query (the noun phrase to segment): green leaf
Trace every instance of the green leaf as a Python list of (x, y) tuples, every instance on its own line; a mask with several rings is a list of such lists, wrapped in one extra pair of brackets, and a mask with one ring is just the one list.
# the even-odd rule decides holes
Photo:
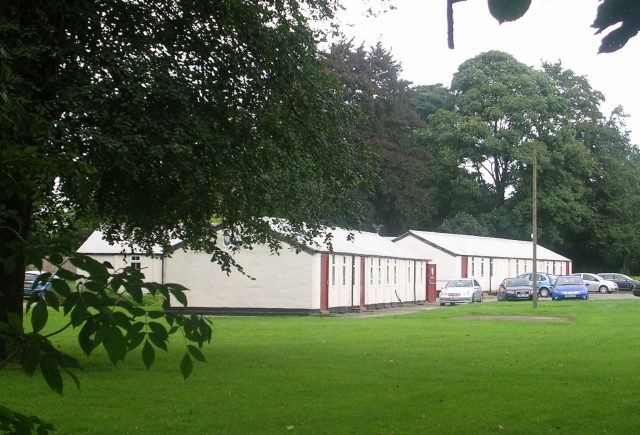
[(165, 351), (168, 351), (165, 340), (160, 336), (159, 335), (152, 332), (148, 334), (147, 335), (148, 339), (157, 347)]
[(59, 311), (59, 303), (60, 301), (58, 296), (54, 292), (45, 290), (41, 292), (41, 293), (46, 303), (50, 306), (57, 311)]
[(46, 324), (48, 320), (48, 311), (47, 306), (44, 300), (39, 300), (35, 306), (32, 311), (31, 322), (34, 334), (43, 329)]
[(139, 304), (141, 304), (143, 295), (142, 293), (142, 289), (140, 285), (128, 283), (125, 283), (124, 286), (126, 293), (128, 293), (133, 299), (133, 300)]
[(103, 342), (103, 345), (107, 353), (109, 358), (115, 366), (119, 360), (124, 360), (127, 353), (127, 342), (124, 336), (121, 331), (117, 326), (113, 325), (109, 330), (109, 332)]
[(41, 371), (45, 380), (51, 389), (61, 395), (62, 395), (63, 383), (59, 368), (56, 359), (51, 355), (46, 354), (41, 357), (40, 363)]
[(71, 291), (71, 290), (67, 282), (63, 280), (59, 279), (54, 279), (52, 280), (51, 281), (51, 286), (54, 291), (60, 295), (64, 297), (68, 297), (70, 295)]
[(69, 271), (61, 268), (56, 271), (56, 276), (64, 280), (69, 281), (76, 281), (83, 277), (84, 276)]
[(152, 332), (156, 334), (164, 340), (168, 340), (168, 335), (167, 331), (164, 326), (156, 322), (150, 322), (146, 325), (150, 328)]
[(39, 348), (35, 345), (30, 345), (25, 348), (22, 356), (20, 360), (20, 363), (24, 371), (30, 378), (34, 373), (37, 367), (40, 362), (40, 352)]
[(171, 293), (176, 299), (179, 303), (186, 307), (187, 305), (187, 297), (186, 297), (181, 289), (177, 289), (171, 288), (170, 291)]
[(202, 362), (206, 362), (205, 358), (202, 352), (196, 347), (192, 345), (188, 345), (187, 348), (189, 353), (198, 361)]
[(488, 0), (488, 4), (491, 15), (501, 24), (507, 21), (514, 21), (522, 17), (527, 11), (531, 4), (531, 0)]
[(132, 319), (127, 316), (126, 314), (120, 311), (115, 311), (112, 317), (114, 322), (119, 326), (128, 331), (129, 328), (131, 324)]
[(22, 320), (18, 314), (11, 312), (7, 312), (8, 318), (8, 322), (12, 329), (16, 332), (20, 334), (24, 334), (23, 324)]
[(127, 337), (128, 343), (128, 350), (129, 352), (138, 347), (142, 342), (146, 336), (146, 334), (142, 332), (138, 332), (136, 333), (130, 334), (128, 333), (126, 339)]
[(89, 318), (85, 323), (82, 328), (78, 336), (79, 344), (84, 353), (88, 356), (94, 350), (96, 346), (91, 338), (96, 330), (96, 324), (93, 318)]
[(85, 320), (87, 316), (87, 312), (86, 308), (80, 300), (71, 313), (70, 318), (72, 324), (74, 328), (82, 324)]
[(142, 350), (142, 356), (143, 362), (148, 371), (154, 361), (155, 355), (155, 351), (152, 346), (148, 340), (145, 340), (145, 343)]
[(180, 364), (180, 369), (183, 376), (184, 381), (185, 380), (189, 377), (192, 372), (193, 368), (193, 364), (191, 359), (188, 353), (185, 353), (185, 354)]
[(79, 293), (75, 292), (74, 292), (67, 296), (63, 304), (63, 312), (65, 316), (74, 308), (77, 302), (79, 297)]

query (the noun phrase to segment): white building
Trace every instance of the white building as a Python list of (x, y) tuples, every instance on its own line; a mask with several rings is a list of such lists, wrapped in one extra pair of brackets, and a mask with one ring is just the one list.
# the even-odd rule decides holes
[[(216, 314), (307, 314), (381, 308), (395, 306), (405, 303), (424, 303), (426, 297), (427, 257), (404, 247), (376, 234), (337, 229), (332, 231), (332, 252), (321, 238), (313, 245), (293, 245), (285, 241), (281, 242), (282, 248), (274, 255), (267, 246), (259, 245), (233, 253), (222, 234), (218, 237), (219, 247), (229, 252), (244, 271), (244, 275), (233, 268), (230, 274), (223, 272), (217, 263), (211, 263), (211, 255), (182, 249), (181, 243), (175, 242), (171, 256), (166, 256), (158, 249), (153, 257), (120, 245), (111, 245), (102, 239), (102, 233), (95, 231), (78, 251), (101, 261), (108, 261), (116, 268), (132, 265), (141, 269), (145, 274), (146, 280), (163, 283), (178, 283), (187, 287), (188, 310)], [(177, 301), (172, 301), (172, 305), (178, 307)]]
[[(465, 235), (418, 231), (410, 231), (394, 239), (395, 243), (421, 254), (430, 259), (430, 268), (435, 266), (436, 284), (438, 291), (451, 279), (462, 278), (475, 278), (485, 291), (496, 291), (503, 279), (531, 271), (533, 266), (533, 242)], [(558, 275), (572, 273), (572, 264), (571, 260), (537, 244), (537, 271)]]
[(147, 252), (136, 246), (130, 246), (118, 243), (111, 244), (104, 239), (104, 234), (100, 231), (94, 231), (80, 247), (76, 252), (88, 255), (98, 261), (102, 262), (107, 261), (117, 270), (129, 266), (133, 267), (142, 271), (145, 276), (145, 281), (150, 282), (164, 283), (164, 275), (165, 257), (160, 247), (153, 247), (153, 255), (147, 255)]

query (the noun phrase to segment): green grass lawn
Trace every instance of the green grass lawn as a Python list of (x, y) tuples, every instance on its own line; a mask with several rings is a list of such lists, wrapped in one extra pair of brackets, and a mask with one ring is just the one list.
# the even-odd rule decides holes
[[(0, 402), (28, 415), (35, 414), (55, 425), (61, 434), (525, 434), (634, 434), (640, 431), (640, 300), (614, 300), (610, 301), (540, 301), (537, 311), (531, 310), (531, 303), (490, 303), (440, 308), (408, 315), (368, 318), (271, 317), (267, 318), (213, 318), (213, 343), (204, 349), (208, 364), (196, 364), (193, 375), (183, 382), (178, 367), (185, 345), (175, 336), (168, 354), (159, 350), (152, 370), (146, 371), (137, 353), (130, 354), (126, 362), (114, 368), (101, 350), (84, 358), (71, 331), (55, 341), (81, 360), (86, 370), (80, 374), (82, 392), (67, 377), (63, 397), (51, 392), (39, 374), (28, 380), (16, 367), (0, 372)], [(542, 323), (495, 320), (463, 320), (455, 317), (471, 314), (556, 316), (573, 318), (574, 323)], [(55, 318), (51, 330), (63, 320)]]

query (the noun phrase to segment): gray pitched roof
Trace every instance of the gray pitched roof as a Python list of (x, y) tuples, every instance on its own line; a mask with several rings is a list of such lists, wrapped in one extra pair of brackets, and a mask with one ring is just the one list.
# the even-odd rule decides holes
[[(338, 228), (334, 230), (328, 230), (332, 235), (331, 242), (334, 254), (343, 254), (365, 256), (384, 257), (425, 261), (429, 260), (424, 255), (420, 254), (396, 244), (391, 240), (374, 233), (353, 231)], [(329, 247), (324, 242), (324, 238), (320, 237), (315, 239), (316, 245), (306, 245), (307, 248), (317, 252), (329, 252)], [(349, 235), (353, 235), (352, 240), (349, 240)]]
[[(441, 250), (457, 256), (489, 257), (498, 258), (532, 259), (533, 242), (529, 241), (524, 241), (466, 235), (419, 231), (412, 230), (395, 239), (394, 241), (411, 236), (416, 238), (432, 246)], [(571, 261), (571, 260), (537, 244), (537, 259), (543, 261)]]
[[(76, 252), (83, 254), (146, 254), (147, 252), (139, 247), (134, 245), (132, 246), (121, 243), (110, 243), (104, 239), (104, 234), (100, 231), (97, 230), (92, 233)], [(164, 254), (160, 246), (154, 246), (152, 252), (156, 255)], [(177, 240), (172, 242), (174, 245), (180, 242)]]

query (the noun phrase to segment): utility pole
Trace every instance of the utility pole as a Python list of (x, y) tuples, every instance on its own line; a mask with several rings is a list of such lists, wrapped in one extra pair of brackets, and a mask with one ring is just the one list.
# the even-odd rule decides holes
[(533, 217), (532, 228), (533, 258), (532, 272), (533, 290), (533, 309), (537, 309), (537, 298), (538, 294), (537, 289), (537, 152), (537, 146), (534, 145), (533, 156), (533, 198), (532, 213)]

